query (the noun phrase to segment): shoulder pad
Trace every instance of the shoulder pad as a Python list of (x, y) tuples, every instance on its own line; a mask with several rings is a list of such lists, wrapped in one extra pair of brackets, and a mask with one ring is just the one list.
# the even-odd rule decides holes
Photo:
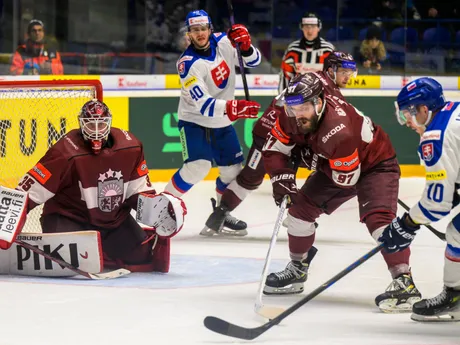
[(217, 43), (225, 37), (227, 36), (226, 33), (218, 32), (214, 33), (213, 32), (212, 36), (216, 41)]
[(452, 106), (458, 104), (449, 102), (435, 117), (431, 123), (428, 126), (425, 132), (422, 136), (418, 150), (420, 156), (423, 160), (426, 166), (432, 166), (436, 164), (442, 156), (443, 150), (443, 146), (445, 135), (448, 130), (448, 124), (450, 121), (453, 111), (456, 107)]
[(199, 58), (195, 52), (191, 48), (187, 48), (187, 49), (182, 55), (179, 59), (177, 63), (177, 68), (179, 75), (181, 78), (185, 78), (187, 76), (188, 72), (195, 61), (197, 61)]
[(131, 133), (122, 129), (112, 127), (111, 131), (110, 135), (111, 134), (114, 140), (114, 148), (118, 149), (128, 147), (142, 146), (139, 140)]

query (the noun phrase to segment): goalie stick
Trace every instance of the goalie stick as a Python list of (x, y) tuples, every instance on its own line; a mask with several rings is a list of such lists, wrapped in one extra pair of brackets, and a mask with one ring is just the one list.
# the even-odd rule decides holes
[(48, 259), (76, 273), (85, 277), (93, 280), (97, 280), (112, 279), (124, 276), (132, 272), (128, 270), (124, 269), (120, 269), (104, 273), (90, 273), (79, 269), (70, 264), (63, 260), (57, 258), (45, 252), (37, 247), (30, 244), (21, 240), (16, 239), (15, 243), (36, 253), (43, 256)]
[[(244, 67), (243, 59), (241, 53), (239, 44), (237, 44), (236, 47), (240, 71), (242, 79), (245, 96), (245, 100), (249, 100), (249, 93), (246, 76), (245, 74)], [(233, 26), (235, 24), (233, 7), (232, 4), (232, 0), (227, 0), (227, 5), (229, 13), (230, 24)]]
[[(435, 236), (444, 241), (446, 241), (446, 237), (445, 234), (437, 230), (428, 224), (422, 224), (431, 231)], [(404, 202), (398, 198), (398, 204), (400, 204), (408, 213), (410, 209)]]
[(262, 299), (263, 290), (271, 260), (271, 253), (273, 248), (275, 247), (279, 231), (282, 223), (282, 219), (286, 210), (289, 196), (285, 196), (280, 206), (279, 212), (276, 220), (275, 225), (266, 257), (260, 281), (256, 299), (254, 307), (254, 311), (258, 314), (268, 319), (272, 319), (284, 312), (284, 308), (267, 306), (264, 306)]
[(213, 316), (207, 316), (204, 320), (204, 326), (210, 330), (220, 334), (236, 338), (248, 340), (253, 340), (274, 326), (280, 323), (284, 319), (322, 292), (327, 289), (342, 278), (376, 254), (383, 248), (383, 244), (380, 244), (354, 262), (349, 266), (334, 276), (279, 315), (261, 326), (253, 328), (247, 328), (239, 326)]

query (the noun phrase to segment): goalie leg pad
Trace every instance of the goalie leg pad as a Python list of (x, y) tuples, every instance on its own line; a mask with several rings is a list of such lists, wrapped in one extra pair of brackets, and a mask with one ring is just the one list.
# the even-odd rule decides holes
[[(101, 241), (99, 232), (95, 231), (79, 231), (77, 232), (55, 233), (51, 234), (29, 233), (22, 233), (18, 235), (18, 239), (31, 244), (48, 253), (71, 264), (76, 267), (84, 271), (91, 273), (99, 273), (103, 270), (102, 251)], [(62, 277), (75, 276), (76, 273), (60, 266), (56, 263), (21, 246), (15, 244), (8, 250), (4, 251), (0, 251), (0, 273), (7, 274), (49, 277)]]
[(115, 259), (111, 259), (108, 255), (104, 254), (104, 260), (105, 266), (113, 269), (122, 268), (128, 269), (132, 272), (158, 272), (165, 273), (169, 272), (170, 264), (170, 238), (163, 238), (157, 235), (154, 230), (145, 230), (147, 238), (136, 251), (136, 260), (140, 263), (133, 263), (133, 261), (127, 261), (129, 258), (125, 260)]

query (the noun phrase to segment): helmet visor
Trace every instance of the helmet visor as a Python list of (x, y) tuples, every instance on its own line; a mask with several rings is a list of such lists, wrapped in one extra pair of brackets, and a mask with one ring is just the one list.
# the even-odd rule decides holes
[(356, 78), (358, 74), (358, 72), (356, 64), (354, 61), (345, 61), (341, 63), (341, 67), (340, 65), (338, 66), (342, 68), (336, 72), (339, 76)]
[[(305, 100), (303, 103), (299, 102), (289, 102), (291, 103), (286, 102), (285, 104), (285, 108), (286, 114), (290, 117), (300, 117), (306, 114), (311, 114), (315, 112), (314, 103), (315, 102), (309, 101), (305, 102)], [(300, 96), (294, 96), (297, 97), (302, 97)]]
[(395, 115), (397, 120), (400, 125), (405, 125), (411, 117), (415, 120), (415, 118), (417, 111), (416, 106), (412, 105), (409, 106), (402, 109), (399, 108), (397, 101), (395, 101)]

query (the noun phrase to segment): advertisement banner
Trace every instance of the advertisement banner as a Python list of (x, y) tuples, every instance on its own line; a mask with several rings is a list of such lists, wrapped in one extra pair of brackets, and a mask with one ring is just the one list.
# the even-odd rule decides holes
[(102, 75), (100, 80), (103, 85), (105, 91), (141, 90), (161, 90), (165, 88), (165, 75)]
[[(183, 163), (180, 139), (180, 133), (178, 129), (178, 116), (177, 111), (178, 97), (156, 97), (154, 98), (130, 98), (129, 110), (130, 108), (129, 128), (144, 144), (144, 148), (149, 169), (178, 169)], [(419, 164), (419, 160), (416, 152), (419, 140), (416, 134), (405, 127), (398, 125), (394, 117), (394, 97), (347, 97), (352, 104), (379, 125), (389, 134), (396, 149), (400, 164)], [(245, 157), (252, 143), (252, 129), (256, 120), (251, 119), (237, 121), (234, 123)], [(264, 110), (274, 98), (269, 96), (252, 97), (252, 99), (260, 103)]]
[(350, 78), (349, 82), (347, 84), (347, 88), (354, 89), (379, 89), (380, 87), (380, 76), (359, 75), (355, 78)]
[[(64, 96), (37, 102), (37, 98), (27, 97), (23, 94), (17, 93), (3, 102), (3, 110), (0, 115), (0, 185), (11, 188), (15, 188), (20, 178), (47, 152), (48, 148), (60, 139), (66, 132), (79, 127), (77, 116), (82, 106), (87, 99)], [(113, 126), (128, 129), (129, 125), (129, 102), (127, 97), (115, 98), (108, 97), (104, 100), (112, 111), (113, 117)]]

